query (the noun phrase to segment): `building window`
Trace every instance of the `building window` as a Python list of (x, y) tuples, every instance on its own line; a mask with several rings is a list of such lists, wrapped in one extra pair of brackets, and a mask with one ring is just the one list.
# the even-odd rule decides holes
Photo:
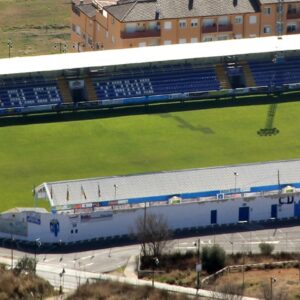
[(198, 27), (198, 19), (192, 19), (191, 22), (191, 27), (193, 28)]
[(115, 37), (113, 35), (111, 39), (113, 45), (114, 43), (115, 45)]
[(171, 45), (172, 43), (172, 41), (170, 40), (165, 40), (164, 43), (164, 45)]
[(271, 7), (265, 7), (263, 10), (263, 14), (266, 15), (271, 15)]
[(296, 8), (297, 7), (292, 4), (289, 4), (288, 7), (288, 13), (291, 14), (295, 14), (297, 12)]
[(250, 16), (249, 20), (249, 24), (256, 24), (257, 20), (257, 19), (256, 15), (251, 15), (253, 16)]
[(236, 34), (235, 37), (235, 39), (241, 39), (242, 38), (242, 34)]
[(76, 28), (75, 24), (72, 24), (72, 31), (75, 32), (76, 32)]
[(139, 45), (139, 47), (146, 47), (146, 42), (140, 42)]
[(222, 16), (224, 17), (219, 17), (218, 20), (218, 24), (221, 25), (228, 25), (229, 23), (229, 18), (225, 16), (226, 17)]
[(99, 33), (100, 30), (100, 26), (97, 22), (96, 28)]
[(105, 33), (105, 37), (108, 38), (109, 36), (109, 34), (107, 30)]
[(249, 38), (256, 38), (256, 34), (249, 34)]
[(228, 38), (228, 36), (226, 35), (220, 35), (220, 37), (219, 35), (217, 39), (220, 40), (227, 40)]
[(292, 33), (297, 31), (296, 24), (288, 24), (287, 27), (287, 31), (288, 33)]
[(263, 33), (268, 34), (272, 33), (271, 32), (271, 26), (267, 25), (263, 27)]
[(89, 20), (89, 26), (92, 26), (93, 25), (93, 21), (91, 20)]
[(186, 39), (185, 38), (181, 38), (180, 40), (179, 38), (179, 44), (183, 44), (186, 43)]
[(179, 28), (183, 28), (182, 29), (187, 27), (187, 25), (186, 20), (179, 20)]
[(210, 36), (206, 36), (204, 37), (203, 38), (203, 42), (206, 42), (213, 41), (213, 38)]
[(198, 38), (196, 37), (192, 38), (191, 39), (191, 43), (198, 43)]
[(81, 29), (79, 25), (76, 25), (75, 28), (76, 33), (79, 37), (81, 34)]
[(243, 16), (235, 16), (235, 24), (242, 24), (243, 22)]
[(172, 29), (172, 22), (171, 21), (167, 21), (165, 22), (164, 23), (164, 29), (168, 30)]

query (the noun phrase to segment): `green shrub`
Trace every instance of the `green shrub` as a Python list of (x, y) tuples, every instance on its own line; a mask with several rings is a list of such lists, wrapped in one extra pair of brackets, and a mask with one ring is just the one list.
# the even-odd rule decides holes
[(226, 263), (226, 254), (223, 248), (216, 244), (211, 247), (209, 247), (205, 246), (202, 251), (201, 257), (202, 261), (202, 265), (203, 269), (207, 271), (209, 273), (213, 273), (225, 267)]
[(270, 256), (274, 250), (274, 245), (266, 243), (260, 243), (259, 246), (261, 254), (265, 256)]

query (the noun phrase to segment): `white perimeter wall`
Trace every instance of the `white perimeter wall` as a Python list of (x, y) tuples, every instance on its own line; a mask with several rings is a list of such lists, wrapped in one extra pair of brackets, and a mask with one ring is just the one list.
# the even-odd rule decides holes
[[(113, 211), (113, 217), (109, 218), (95, 219), (91, 219), (82, 223), (80, 216), (71, 219), (68, 215), (45, 213), (39, 214), (41, 223), (37, 224), (26, 222), (26, 212), (19, 213), (12, 217), (12, 213), (2, 214), (0, 219), (6, 218), (14, 220), (24, 221), (28, 228), (28, 236), (14, 235), (16, 239), (33, 241), (38, 238), (43, 242), (53, 243), (61, 241), (65, 243), (74, 242), (80, 240), (88, 240), (93, 238), (104, 237), (128, 234), (135, 223), (136, 217), (144, 215), (144, 209), (136, 209), (138, 210), (117, 211)], [(147, 207), (147, 213), (160, 213), (165, 215), (169, 223), (171, 229), (191, 227), (207, 226), (211, 224), (211, 210), (217, 210), (217, 221), (218, 225), (236, 223), (239, 221), (239, 208), (245, 206), (249, 207), (250, 221), (268, 220), (271, 216), (271, 204), (279, 204), (278, 197), (261, 197), (257, 198), (248, 198), (248, 201), (241, 199), (214, 201), (188, 204), (181, 204), (165, 206)], [(278, 205), (278, 219), (292, 217), (294, 217), (294, 204), (290, 204)], [(50, 230), (50, 221), (56, 219), (59, 223), (59, 230), (57, 236)], [(0, 237), (5, 237), (10, 238), (11, 234), (0, 232)], [(300, 195), (294, 196), (295, 203), (299, 203)]]

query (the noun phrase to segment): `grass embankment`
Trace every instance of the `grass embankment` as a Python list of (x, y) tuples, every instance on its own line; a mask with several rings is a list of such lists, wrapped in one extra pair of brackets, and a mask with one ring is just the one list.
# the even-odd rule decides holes
[(258, 135), (257, 131), (264, 126), (268, 110), (267, 105), (200, 110), (159, 114), (128, 116), (77, 121), (0, 127), (0, 188), (1, 192), (0, 211), (16, 206), (33, 206), (31, 188), (45, 181), (49, 181), (154, 171), (170, 170), (201, 167), (294, 158), (300, 157), (300, 141), (298, 137), (300, 130), (300, 122), (297, 122), (300, 111), (300, 102), (279, 104), (275, 119), (275, 125), (280, 131), (278, 135), (263, 137)]
[(11, 39), (13, 44), (11, 51), (11, 56), (21, 56), (46, 54), (58, 52), (54, 47), (57, 42), (65, 42), (69, 43), (70, 35), (71, 1), (57, 0), (0, 0), (0, 58), (8, 57), (8, 51), (7, 40)]
[(81, 299), (90, 300), (98, 299), (113, 300), (172, 300), (180, 300), (195, 299), (192, 297), (188, 297), (184, 295), (170, 294), (165, 291), (154, 289), (151, 287), (143, 287), (133, 286), (116, 282), (102, 281), (97, 282), (99, 283), (87, 284), (83, 285), (79, 287), (77, 291), (72, 295), (67, 298), (67, 300), (83, 300)]

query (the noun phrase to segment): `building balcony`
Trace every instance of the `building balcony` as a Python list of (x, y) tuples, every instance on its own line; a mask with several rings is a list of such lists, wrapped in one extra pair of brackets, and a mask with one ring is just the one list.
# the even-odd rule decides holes
[(150, 30), (147, 30), (131, 32), (126, 32), (124, 31), (120, 33), (120, 37), (123, 39), (141, 38), (154, 37), (160, 37), (161, 35), (161, 30), (159, 29), (154, 29)]
[(218, 29), (216, 25), (213, 25), (209, 26), (203, 26), (202, 29), (202, 33), (214, 33), (218, 31)]
[(294, 11), (292, 12), (287, 12), (287, 19), (291, 20), (292, 19), (298, 19), (300, 18), (300, 14), (299, 10), (298, 12), (294, 12)]
[(218, 31), (221, 32), (230, 32), (234, 29), (233, 28), (232, 24), (228, 24), (224, 25), (218, 25)]
[(224, 25), (215, 25), (204, 27), (206, 26), (202, 27), (202, 33), (208, 33), (225, 32), (229, 32), (233, 30), (233, 28), (232, 24), (228, 24)]

